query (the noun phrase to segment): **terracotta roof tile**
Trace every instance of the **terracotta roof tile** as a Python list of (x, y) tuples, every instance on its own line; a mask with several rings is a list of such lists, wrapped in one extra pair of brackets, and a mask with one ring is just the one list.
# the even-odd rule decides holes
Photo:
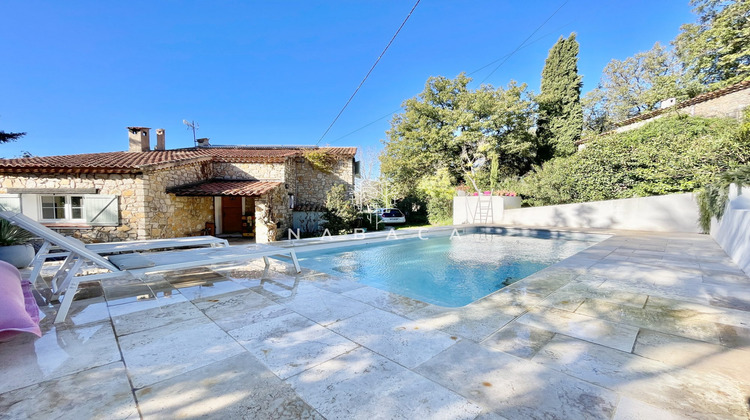
[[(11, 159), (0, 159), (0, 173), (139, 173), (149, 166), (177, 163), (203, 159), (224, 162), (251, 163), (281, 163), (290, 157), (299, 155), (307, 148), (295, 147), (270, 147), (233, 146), (227, 147), (192, 148), (158, 151), (136, 152), (115, 152)], [(356, 153), (356, 147), (328, 147), (320, 149), (327, 151), (337, 158), (353, 158)]]
[(168, 188), (167, 192), (180, 196), (259, 196), (268, 192), (283, 184), (278, 182), (251, 180), (211, 180), (203, 182)]

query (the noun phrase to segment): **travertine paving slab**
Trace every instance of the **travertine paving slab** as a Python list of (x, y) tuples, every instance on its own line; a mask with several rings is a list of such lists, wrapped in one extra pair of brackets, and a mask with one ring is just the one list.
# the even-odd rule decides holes
[(46, 331), (40, 339), (31, 334), (20, 335), (7, 342), (0, 343), (0, 393), (9, 391), (96, 367), (106, 365), (122, 359), (118, 350), (115, 336), (109, 323), (98, 323), (75, 327), (55, 326)]
[(663, 363), (572, 338), (558, 335), (533, 358), (534, 361), (589, 382), (611, 389), (660, 408), (691, 418), (746, 418), (749, 414), (745, 395), (738, 387), (721, 375), (713, 373), (699, 373), (683, 369), (678, 369)]
[(541, 348), (549, 342), (554, 337), (555, 333), (542, 329), (519, 323), (512, 323), (489, 337), (481, 343), (484, 346), (510, 354), (521, 358), (528, 359), (532, 358), (537, 352)]
[(291, 310), (259, 294), (249, 290), (244, 290), (239, 292), (196, 300), (192, 303), (210, 318), (225, 331), (229, 331), (273, 317), (289, 314)]
[[(112, 307), (112, 322), (115, 328), (117, 335), (121, 336), (149, 329), (198, 318), (204, 318), (204, 314), (190, 302), (182, 302), (136, 311), (133, 304), (117, 305)], [(130, 307), (123, 311), (123, 307)]]
[(433, 329), (427, 322), (413, 321), (397, 315), (377, 309), (369, 311), (330, 325), (329, 328), (352, 341), (407, 367), (414, 367), (427, 360), (457, 342), (457, 337), (452, 337), (444, 332)]
[(648, 295), (624, 292), (616, 293), (606, 292), (588, 284), (575, 282), (563, 287), (545, 298), (539, 305), (565, 310), (573, 313), (587, 298), (594, 298), (642, 308), (647, 303)]
[(613, 420), (648, 420), (652, 419), (665, 420), (683, 420), (685, 417), (664, 409), (661, 409), (638, 400), (625, 396), (621, 396)]
[(243, 352), (243, 348), (215, 324), (203, 317), (130, 334), (119, 338), (122, 354), (134, 387), (139, 388), (176, 376), (189, 371)]
[(545, 418), (594, 419), (609, 419), (613, 415), (618, 396), (613, 392), (544, 367), (534, 362), (517, 358), (499, 351), (495, 351), (468, 341), (462, 341), (417, 368), (417, 372), (445, 387), (509, 419)]
[(514, 315), (509, 315), (487, 307), (475, 304), (471, 304), (460, 308), (445, 308), (433, 305), (429, 305), (421, 309), (410, 312), (405, 316), (433, 328), (441, 330), (453, 336), (457, 336), (477, 342), (481, 341), (514, 319)]
[(605, 321), (596, 317), (582, 315), (552, 308), (537, 308), (518, 318), (515, 322), (533, 327), (567, 335), (627, 352), (631, 350), (636, 338), (638, 331), (637, 327)]
[(328, 419), (424, 419), (428, 418), (443, 419), (473, 419), (483, 410), (478, 405), (371, 351), (361, 347), (292, 377), (288, 380), (300, 395)]
[(654, 331), (641, 329), (633, 351), (634, 354), (662, 362), (668, 365), (708, 373), (719, 373), (750, 389), (750, 346), (740, 350), (727, 348), (723, 346)]
[(357, 347), (356, 344), (296, 313), (266, 319), (229, 332), (240, 343), (252, 354), (278, 376), (284, 379), (338, 356)]
[(182, 418), (271, 419), (324, 419), (320, 415), (297, 395), (290, 386), (282, 381), (252, 356), (248, 352), (242, 353), (138, 390), (135, 394), (144, 419)]
[(185, 284), (175, 284), (181, 294), (185, 296), (189, 300), (193, 300), (215, 296), (223, 294), (246, 290), (247, 288), (222, 276), (220, 281), (204, 282), (206, 283), (190, 286), (185, 286)]
[(59, 378), (34, 384), (27, 387), (0, 394), (0, 419), (25, 419), (29, 418), (48, 419), (55, 418), (78, 419), (117, 419), (138, 418), (139, 415), (122, 361), (109, 364), (93, 368)]
[(164, 279), (162, 275), (149, 275), (142, 279), (126, 277), (112, 279), (102, 282), (102, 287), (106, 298), (110, 306), (136, 302), (142, 302), (153, 300), (177, 298), (185, 299), (177, 289)]
[(339, 294), (316, 288), (311, 288), (315, 290), (309, 290), (303, 293), (299, 293), (293, 298), (283, 302), (284, 306), (324, 326), (353, 316), (373, 309), (373, 307), (354, 299)]
[(575, 312), (615, 322), (645, 328), (731, 347), (743, 347), (750, 346), (750, 329), (713, 322), (705, 320), (704, 314), (694, 310), (688, 309), (669, 310), (665, 309), (656, 311), (623, 305), (618, 305), (593, 299), (587, 299)]
[(362, 287), (343, 293), (343, 295), (357, 300), (377, 308), (400, 315), (404, 315), (415, 310), (421, 309), (429, 304), (423, 302), (375, 288), (371, 287)]

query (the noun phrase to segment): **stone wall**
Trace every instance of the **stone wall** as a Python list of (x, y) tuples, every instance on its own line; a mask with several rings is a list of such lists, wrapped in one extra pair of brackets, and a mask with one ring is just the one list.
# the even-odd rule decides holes
[(55, 174), (45, 175), (25, 174), (21, 175), (3, 175), (1, 184), (0, 194), (9, 193), (8, 189), (20, 190), (37, 189), (59, 190), (63, 189), (76, 190), (97, 189), (99, 194), (119, 196), (118, 203), (120, 214), (120, 226), (101, 226), (80, 228), (74, 227), (55, 229), (62, 233), (93, 242), (139, 239), (138, 230), (142, 223), (144, 209), (142, 196), (143, 180), (140, 175), (120, 174)]
[(310, 163), (302, 158), (294, 160), (294, 171), (289, 174), (287, 183), (290, 184), (295, 195), (295, 200), (297, 204), (324, 204), (328, 192), (334, 185), (341, 184), (346, 184), (350, 193), (353, 189), (354, 182), (353, 159), (348, 158), (338, 161), (334, 164), (332, 173), (328, 174), (314, 169)]
[(225, 179), (247, 179), (270, 180), (284, 180), (286, 163), (239, 163), (215, 162), (213, 165), (213, 177)]
[(256, 233), (256, 242), (261, 243), (269, 242), (281, 239), (286, 237), (287, 229), (292, 226), (292, 209), (289, 208), (289, 197), (286, 189), (281, 185), (260, 197), (255, 199)]
[(183, 197), (165, 193), (166, 189), (170, 187), (191, 183), (210, 178), (212, 173), (211, 164), (206, 162), (202, 162), (154, 170), (143, 175), (144, 183), (143, 195), (145, 200), (142, 213), (138, 214), (143, 217), (143, 223), (139, 226), (138, 235), (140, 239), (150, 239), (188, 236), (197, 234), (204, 229), (206, 222), (214, 222), (214, 206), (212, 197)]

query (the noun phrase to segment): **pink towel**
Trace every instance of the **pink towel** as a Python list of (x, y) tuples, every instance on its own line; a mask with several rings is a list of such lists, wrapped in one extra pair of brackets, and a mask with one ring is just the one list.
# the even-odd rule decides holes
[(21, 332), (29, 332), (41, 337), (41, 331), (39, 327), (39, 309), (33, 296), (31, 283), (27, 280), (21, 281), (21, 275), (15, 267), (3, 261), (0, 261), (0, 341), (4, 341)]

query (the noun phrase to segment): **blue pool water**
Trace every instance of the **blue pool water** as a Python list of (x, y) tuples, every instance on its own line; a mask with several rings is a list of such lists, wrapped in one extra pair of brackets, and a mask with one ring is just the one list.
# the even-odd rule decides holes
[(550, 239), (537, 237), (474, 233), (452, 238), (445, 236), (421, 240), (416, 238), (386, 241), (375, 244), (357, 245), (318, 251), (297, 251), (300, 262), (304, 267), (338, 276), (345, 275), (367, 285), (422, 301), (446, 307), (456, 307), (463, 306), (574, 254), (604, 239), (601, 235), (579, 235), (574, 239)]

